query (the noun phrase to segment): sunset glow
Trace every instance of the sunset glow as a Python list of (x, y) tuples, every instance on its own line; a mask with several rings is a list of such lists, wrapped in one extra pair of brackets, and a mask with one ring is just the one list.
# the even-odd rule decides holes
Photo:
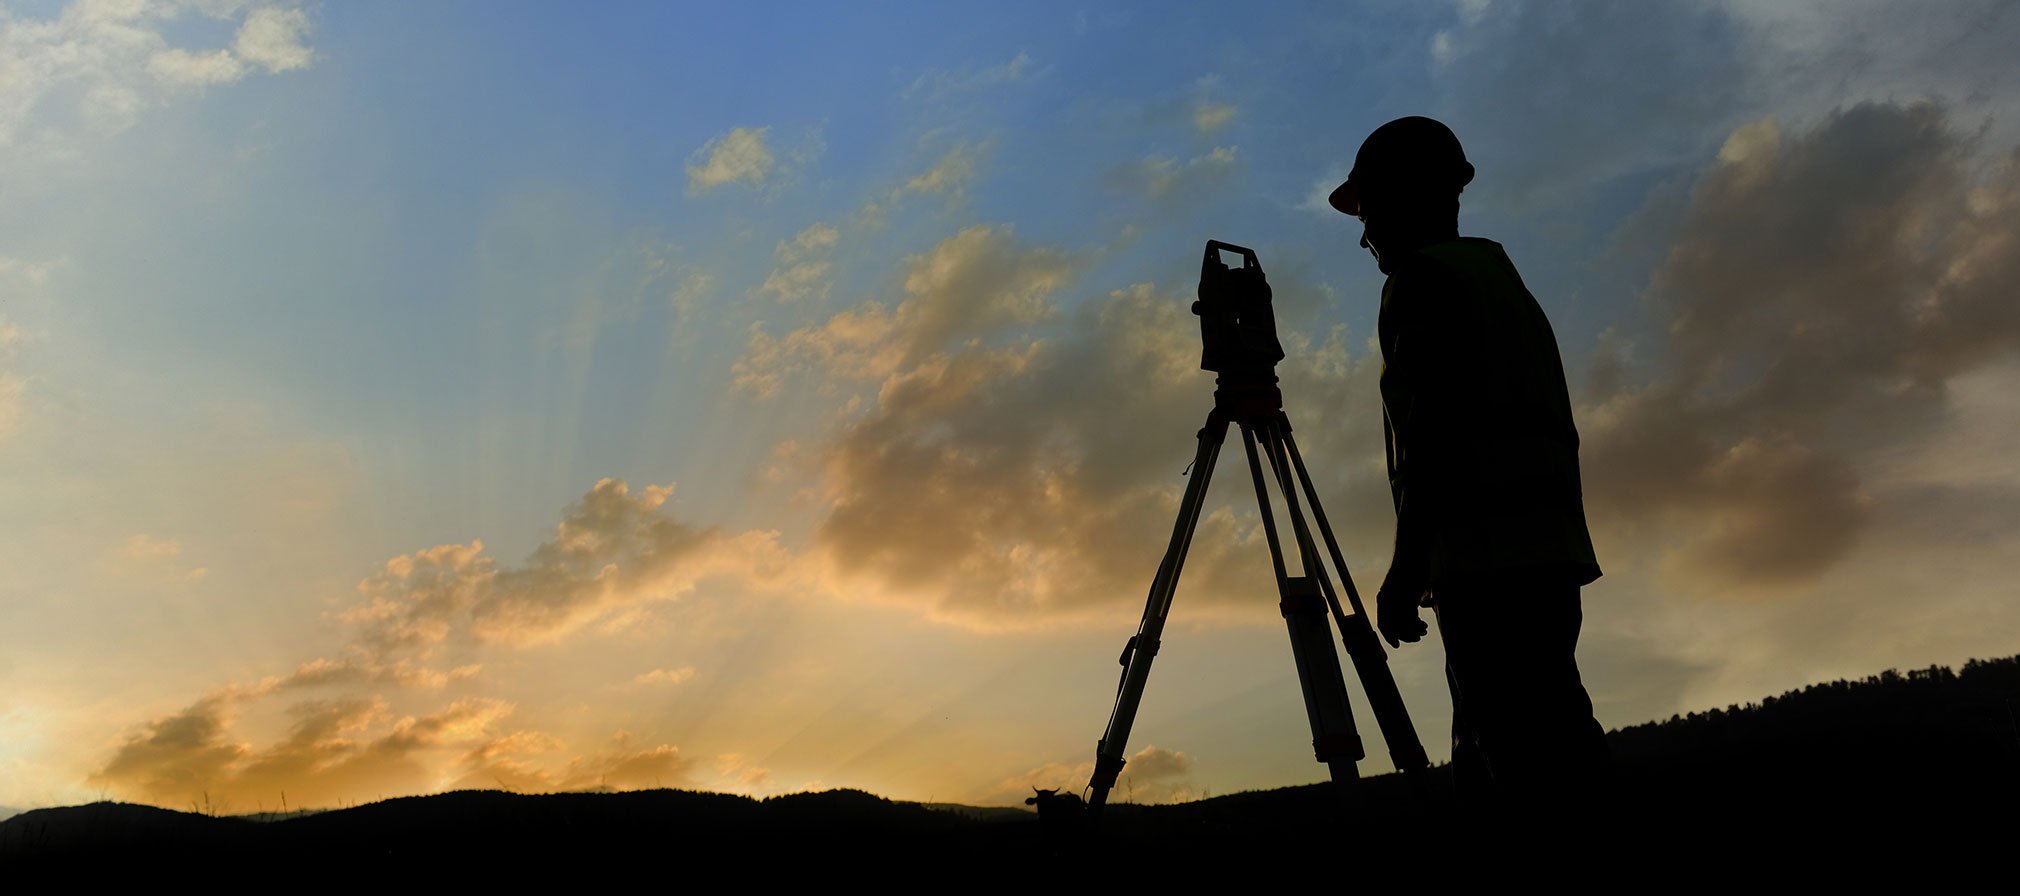
[[(755, 795), (844, 786), (916, 801), (1019, 804), (1033, 786), (1081, 788), (1212, 397), (1190, 304), (1204, 239), (1256, 247), (1275, 291), (1288, 413), (1360, 584), (1380, 582), (1393, 536), (1373, 338), (1382, 275), (1326, 197), (1373, 126), (1416, 113), (1450, 123), (1480, 172), (1462, 197), (1461, 232), (1501, 241), (1552, 321), (1571, 384), (1591, 530), (1606, 576), (1586, 588), (1579, 661), (1602, 723), (1623, 726), (1838, 677), (2019, 653), (2020, 307), (2020, 14), (2011, 3), (1680, 1), (1622, 4), (1084, 5), (294, 3), (290, 0), (81, 0), (0, 4), (0, 777), (0, 808), (117, 798), (172, 807), (334, 806), (447, 789), (699, 788)], [(1229, 467), (1214, 481), (1116, 798), (1155, 803), (1319, 780), (1249, 483)], [(1433, 759), (1445, 758), (1450, 705), (1436, 637), (1391, 654), (1395, 673)], [(1363, 704), (1372, 773), (1388, 768)]]

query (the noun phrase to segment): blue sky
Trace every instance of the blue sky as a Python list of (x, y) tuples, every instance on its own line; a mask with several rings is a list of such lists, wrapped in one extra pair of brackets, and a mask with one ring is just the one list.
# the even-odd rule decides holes
[[(247, 802), (274, 786), (339, 800), (495, 782), (528, 789), (673, 781), (752, 792), (848, 784), (900, 797), (1006, 801), (1025, 783), (1069, 784), (1105, 713), (1114, 651), (1130, 630), (1209, 393), (1184, 303), (1204, 238), (1255, 246), (1277, 287), (1292, 410), (1363, 582), (1380, 575), (1390, 531), (1369, 340), (1381, 279), (1350, 221), (1317, 204), (1374, 125), (1410, 113), (1447, 120), (1478, 167), (1461, 230), (1502, 241), (1554, 322), (1576, 397), (1604, 578), (1587, 591), (1586, 673), (1606, 724), (1627, 724), (1836, 676), (2010, 651), (2020, 621), (2006, 605), (2015, 514), (2014, 321), (2001, 314), (2016, 129), (2011, 4), (1777, 3), (1263, 5), (784, 5), (308, 4), (208, 1), (9, 5), (0, 21), (0, 469), (0, 755), (0, 804), (64, 803), (103, 791), (175, 805), (204, 785)], [(1257, 551), (1254, 513), (1224, 477), (1140, 726), (1144, 800), (1299, 782), (1315, 774)], [(1448, 713), (1434, 644), (1398, 655), (1397, 670), (1434, 754)], [(1897, 601), (1939, 575), (1949, 584), (1904, 622)], [(392, 732), (433, 737), (393, 752)]]

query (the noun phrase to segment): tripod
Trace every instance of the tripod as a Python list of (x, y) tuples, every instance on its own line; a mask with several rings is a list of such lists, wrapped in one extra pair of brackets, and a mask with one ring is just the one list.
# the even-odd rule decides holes
[[(1421, 787), (1428, 763), (1377, 638), (1296, 445), (1275, 375), (1267, 371), (1282, 356), (1268, 311), (1268, 293), (1252, 251), (1209, 242), (1198, 306), (1211, 363), (1219, 346), (1236, 347), (1236, 336), (1276, 350), (1259, 352), (1269, 366), (1231, 364), (1209, 367), (1221, 370), (1214, 406), (1198, 435), (1198, 447), (1168, 547), (1151, 586), (1140, 626), (1119, 657), (1124, 668), (1109, 723), (1099, 743), (1087, 804), (1097, 809), (1104, 804), (1125, 764), (1124, 751), (1170, 608), (1181, 569), (1200, 516), (1207, 488), (1230, 424), (1239, 426), (1266, 535), (1318, 761), (1327, 765), (1334, 783), (1347, 787), (1358, 779), (1357, 762), (1365, 757), (1331, 635), (1328, 612), (1337, 625), (1395, 765)], [(1289, 575), (1263, 468), (1264, 457), (1286, 507), (1300, 566), (1300, 575)], [(1344, 612), (1300, 507), (1300, 491), (1310, 507), (1354, 613)], [(1215, 308), (1229, 278), (1243, 275), (1247, 293), (1262, 292), (1259, 312), (1252, 297), (1243, 298), (1250, 307), (1238, 313)], [(1217, 247), (1244, 253), (1248, 265), (1232, 273), (1218, 262)], [(1267, 344), (1256, 340), (1266, 326)]]

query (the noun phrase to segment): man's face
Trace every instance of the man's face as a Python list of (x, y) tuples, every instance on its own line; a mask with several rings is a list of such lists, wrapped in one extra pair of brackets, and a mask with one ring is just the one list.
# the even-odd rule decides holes
[(1391, 273), (1389, 267), (1384, 261), (1380, 247), (1383, 241), (1382, 219), (1379, 206), (1372, 208), (1369, 199), (1364, 196), (1360, 199), (1358, 220), (1362, 223), (1363, 231), (1359, 244), (1361, 248), (1367, 249), (1375, 259), (1380, 270), (1385, 274)]

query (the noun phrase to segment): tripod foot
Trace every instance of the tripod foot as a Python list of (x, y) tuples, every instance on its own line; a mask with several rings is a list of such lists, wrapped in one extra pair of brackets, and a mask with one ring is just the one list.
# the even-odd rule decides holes
[(1345, 760), (1340, 760), (1327, 763), (1333, 783), (1349, 790), (1358, 784), (1359, 780), (1357, 763)]

